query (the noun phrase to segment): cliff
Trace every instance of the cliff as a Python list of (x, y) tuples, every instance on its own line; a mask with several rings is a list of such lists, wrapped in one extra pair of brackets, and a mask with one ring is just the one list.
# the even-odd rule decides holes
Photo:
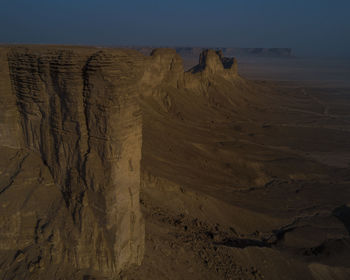
[(0, 194), (1, 214), (0, 248), (1, 252), (0, 278), (5, 279), (63, 279), (68, 276), (78, 278), (85, 275), (116, 276), (132, 265), (141, 263), (144, 250), (144, 223), (139, 204), (140, 168), (142, 141), (142, 116), (139, 104), (139, 97), (157, 94), (160, 87), (181, 88), (201, 86), (202, 80), (208, 80), (214, 75), (222, 75), (227, 79), (235, 79), (237, 73), (233, 59), (225, 59), (213, 51), (204, 52), (196, 71), (200, 76), (184, 72), (181, 59), (174, 50), (164, 49), (154, 50), (149, 58), (134, 50), (67, 47), (14, 46), (0, 48), (0, 148), (3, 155)]
[[(23, 182), (18, 179), (23, 172), (20, 166), (13, 171), (9, 185), (2, 189), (1, 201), (8, 201), (10, 197), (16, 195), (17, 199), (1, 212), (5, 225), (1, 233), (1, 248), (23, 254), (27, 263), (35, 263), (40, 260), (39, 268), (45, 268), (49, 265), (71, 265), (78, 269), (90, 269), (108, 273), (117, 273), (124, 267), (141, 261), (143, 252), (143, 223), (138, 204), (138, 198), (140, 179), (139, 173), (141, 152), (141, 117), (137, 100), (138, 84), (133, 82), (142, 76), (143, 56), (135, 52), (125, 51), (112, 51), (108, 52), (85, 49), (51, 48), (45, 49), (33, 48), (2, 49), (3, 65), (8, 66), (8, 75), (1, 75), (7, 86), (1, 95), (6, 105), (1, 114), (1, 142), (3, 146), (17, 149), (23, 166), (27, 166), (28, 178), (22, 178)], [(16, 190), (17, 186), (26, 190), (31, 188), (31, 192)], [(43, 180), (37, 173), (45, 175)]]

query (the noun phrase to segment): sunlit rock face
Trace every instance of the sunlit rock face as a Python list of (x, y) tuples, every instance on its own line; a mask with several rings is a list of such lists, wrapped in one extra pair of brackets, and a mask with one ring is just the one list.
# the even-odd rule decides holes
[(21, 264), (31, 271), (26, 277), (48, 273), (50, 269), (59, 271), (79, 269), (96, 271), (107, 274), (114, 274), (133, 264), (141, 264), (144, 247), (144, 229), (143, 220), (139, 207), (140, 164), (141, 154), (141, 115), (137, 100), (140, 89), (139, 82), (145, 68), (145, 57), (135, 51), (83, 49), (71, 48), (32, 48), (1, 49), (1, 89), (2, 109), (0, 114), (1, 128), (0, 142), (6, 160), (2, 162), (6, 171), (7, 183), (2, 185), (0, 200), (2, 207), (1, 216), (0, 249), (6, 251), (8, 263), (1, 267), (1, 274), (8, 278), (11, 268)]

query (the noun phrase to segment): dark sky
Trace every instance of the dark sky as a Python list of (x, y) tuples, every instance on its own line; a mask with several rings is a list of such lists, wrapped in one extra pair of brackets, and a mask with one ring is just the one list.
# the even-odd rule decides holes
[(100, 45), (152, 45), (171, 46), (282, 47), (292, 47), (296, 55), (313, 55), (350, 56), (350, 0), (218, 0), (214, 1), (204, 0), (128, 0), (122, 1), (110, 0), (0, 0), (0, 43), (36, 43)]

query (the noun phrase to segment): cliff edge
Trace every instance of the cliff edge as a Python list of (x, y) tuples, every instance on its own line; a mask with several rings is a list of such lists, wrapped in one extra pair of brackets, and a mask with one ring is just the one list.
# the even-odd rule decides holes
[[(144, 223), (139, 204), (140, 170), (142, 139), (142, 117), (138, 99), (143, 95), (153, 95), (159, 87), (183, 88), (199, 84), (202, 77), (184, 72), (181, 59), (173, 49), (156, 49), (148, 58), (135, 50), (85, 48), (81, 47), (14, 46), (0, 48), (0, 128), (0, 148), (2, 152), (0, 202), (2, 209), (0, 215), (1, 226), (0, 237), (0, 278), (5, 279), (65, 279), (70, 276), (75, 279), (86, 275), (115, 276), (132, 265), (141, 263), (144, 250)], [(194, 72), (204, 72), (207, 80), (210, 75), (223, 74), (227, 79), (229, 74), (236, 75), (236, 65), (234, 60), (221, 58), (221, 54), (211, 51), (204, 51), (201, 56), (199, 65)]]

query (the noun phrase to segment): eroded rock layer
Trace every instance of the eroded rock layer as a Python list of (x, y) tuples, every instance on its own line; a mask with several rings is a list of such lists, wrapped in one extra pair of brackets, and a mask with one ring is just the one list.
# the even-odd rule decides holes
[[(140, 79), (143, 73), (144, 57), (136, 52), (128, 51), (101, 51), (90, 49), (42, 48), (12, 48), (1, 50), (3, 66), (1, 96), (4, 100), (1, 115), (1, 144), (13, 149), (7, 159), (10, 166), (14, 155), (19, 158), (22, 166), (16, 166), (8, 171), (10, 176), (8, 185), (1, 190), (2, 211), (1, 216), (3, 226), (0, 235), (1, 249), (13, 254), (13, 259), (25, 258), (26, 262), (10, 260), (1, 272), (6, 278), (11, 267), (22, 263), (30, 267), (32, 273), (56, 265), (58, 272), (64, 266), (70, 266), (74, 269), (91, 270), (109, 274), (117, 273), (131, 264), (142, 262), (144, 229), (142, 216), (139, 209), (140, 162), (141, 152), (141, 116), (137, 100)], [(29, 174), (20, 180), (24, 164), (29, 166)]]

